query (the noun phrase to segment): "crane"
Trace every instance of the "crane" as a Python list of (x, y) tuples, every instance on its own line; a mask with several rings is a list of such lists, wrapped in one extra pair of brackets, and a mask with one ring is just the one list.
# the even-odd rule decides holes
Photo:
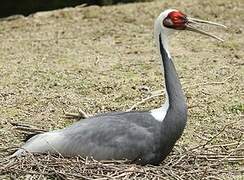
[(167, 9), (161, 13), (155, 21), (154, 30), (154, 35), (162, 64), (165, 81), (166, 93), (166, 102), (159, 108), (148, 111), (114, 112), (96, 115), (80, 121), (76, 122), (70, 126), (63, 129), (38, 134), (32, 137), (18, 150), (11, 157), (24, 155), (28, 152), (35, 153), (49, 153), (60, 154), (64, 156), (87, 156), (92, 157), (97, 160), (115, 160), (126, 159), (130, 160), (134, 163), (143, 165), (148, 164), (157, 165), (166, 158), (173, 148), (176, 142), (181, 136), (186, 125), (187, 119), (187, 110), (186, 99), (183, 92), (182, 87), (169, 51), (168, 42), (169, 35), (177, 31), (188, 30), (200, 33), (214, 38), (223, 42), (221, 38), (199, 29), (194, 26), (197, 24), (202, 23), (224, 27), (223, 25), (216, 23), (188, 17), (179, 10), (171, 9)]

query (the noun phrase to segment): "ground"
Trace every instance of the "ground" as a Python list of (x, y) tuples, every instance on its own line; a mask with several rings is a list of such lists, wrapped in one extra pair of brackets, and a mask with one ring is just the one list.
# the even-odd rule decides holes
[[(176, 8), (193, 17), (219, 22), (226, 25), (228, 29), (211, 28), (207, 30), (223, 38), (225, 42), (219, 42), (213, 39), (191, 32), (180, 32), (170, 39), (171, 51), (188, 103), (188, 122), (182, 138), (178, 141), (177, 146), (189, 149), (208, 142), (213, 147), (220, 147), (228, 153), (232, 151), (243, 158), (243, 119), (244, 103), (243, 99), (244, 55), (244, 18), (243, 14), (244, 4), (242, 0), (193, 1), (167, 0), (123, 5), (100, 7), (96, 6), (72, 8), (54, 11), (37, 13), (27, 17), (17, 17), (0, 20), (0, 138), (1, 158), (6, 157), (6, 152), (8, 148), (19, 146), (22, 144), (23, 135), (15, 129), (11, 122), (31, 125), (40, 129), (51, 130), (65, 127), (74, 121), (64, 117), (64, 111), (75, 112), (80, 108), (90, 114), (112, 111), (125, 111), (138, 102), (161, 91), (164, 87), (159, 58), (153, 40), (153, 21), (161, 11), (167, 8)], [(225, 166), (230, 172), (220, 177), (225, 179), (242, 177), (237, 172), (243, 172), (243, 161), (227, 161)], [(149, 110), (160, 106), (163, 102), (164, 96), (159, 96), (136, 106), (136, 110)], [(8, 173), (0, 176), (9, 179)]]

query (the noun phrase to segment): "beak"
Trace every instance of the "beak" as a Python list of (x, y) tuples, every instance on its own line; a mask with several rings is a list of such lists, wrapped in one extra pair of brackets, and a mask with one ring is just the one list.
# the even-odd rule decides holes
[(198, 29), (196, 26), (193, 25), (205, 24), (212, 25), (224, 28), (228, 28), (227, 27), (221, 24), (209, 21), (202, 20), (194, 18), (187, 17), (188, 22), (186, 26), (186, 30), (187, 30), (203, 34), (216, 39), (223, 42), (224, 40), (218, 37), (203, 30)]

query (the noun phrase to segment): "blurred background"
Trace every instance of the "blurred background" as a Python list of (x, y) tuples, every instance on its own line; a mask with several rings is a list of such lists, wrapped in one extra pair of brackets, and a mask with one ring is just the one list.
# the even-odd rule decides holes
[(28, 15), (38, 11), (54, 10), (55, 9), (67, 7), (71, 7), (83, 4), (86, 4), (87, 6), (92, 5), (101, 5), (99, 6), (106, 5), (110, 5), (114, 4), (123, 3), (140, 2), (150, 1), (152, 0), (20, 0), (6, 0), (1, 2), (0, 11), (0, 17), (6, 17), (12, 15), (20, 14), (24, 15)]

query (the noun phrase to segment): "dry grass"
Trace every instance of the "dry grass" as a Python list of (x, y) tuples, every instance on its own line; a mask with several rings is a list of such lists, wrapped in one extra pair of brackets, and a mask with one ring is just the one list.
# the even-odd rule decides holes
[[(36, 14), (30, 17), (4, 20), (0, 21), (0, 150), (0, 179), (23, 178), (50, 179), (73, 178), (77, 176), (95, 178), (109, 178), (118, 175), (120, 179), (130, 177), (146, 178), (199, 179), (241, 179), (243, 171), (243, 120), (244, 104), (243, 99), (244, 55), (243, 16), (244, 4), (242, 0), (192, 1), (173, 0), (98, 8), (100, 7), (77, 8)], [(180, 32), (172, 40), (172, 52), (175, 62), (187, 99), (189, 107), (187, 128), (172, 154), (158, 167), (147, 166), (143, 167), (120, 162), (97, 162), (93, 160), (86, 161), (81, 158), (67, 159), (50, 156), (29, 156), (9, 162), (6, 158), (9, 148), (22, 145), (23, 135), (13, 127), (13, 123), (28, 124), (38, 129), (49, 130), (61, 128), (71, 124), (72, 120), (64, 118), (63, 111), (74, 112), (79, 108), (90, 114), (110, 111), (127, 110), (134, 104), (161, 91), (163, 82), (158, 57), (153, 42), (152, 33), (154, 19), (162, 10), (169, 7), (178, 8), (192, 16), (220, 22), (230, 27), (227, 31), (210, 29), (216, 34), (225, 39), (225, 43), (220, 43), (208, 38), (196, 34)], [(164, 99), (159, 96), (137, 105), (136, 109), (145, 110), (158, 107)]]
[[(190, 180), (201, 179), (220, 179), (224, 176), (225, 178), (240, 177), (244, 173), (244, 169), (239, 169), (234, 167), (244, 162), (244, 157), (240, 152), (244, 150), (240, 147), (240, 143), (209, 145), (211, 141), (218, 137), (217, 135), (205, 144), (188, 150), (177, 147), (175, 149), (167, 159), (166, 161), (159, 166), (140, 166), (131, 164), (127, 161), (101, 161), (99, 162), (93, 159), (79, 157), (71, 158), (64, 158), (60, 156), (46, 155), (36, 155), (30, 154), (25, 157), (10, 159), (6, 158), (1, 164), (0, 172), (2, 175), (6, 174), (15, 179), (31, 177), (33, 179), (41, 179), (45, 178), (60, 179), (175, 179), (179, 180), (184, 179)], [(226, 166), (227, 163), (231, 163), (233, 167)], [(221, 150), (231, 147), (229, 151)], [(226, 126), (221, 132), (225, 130)]]

